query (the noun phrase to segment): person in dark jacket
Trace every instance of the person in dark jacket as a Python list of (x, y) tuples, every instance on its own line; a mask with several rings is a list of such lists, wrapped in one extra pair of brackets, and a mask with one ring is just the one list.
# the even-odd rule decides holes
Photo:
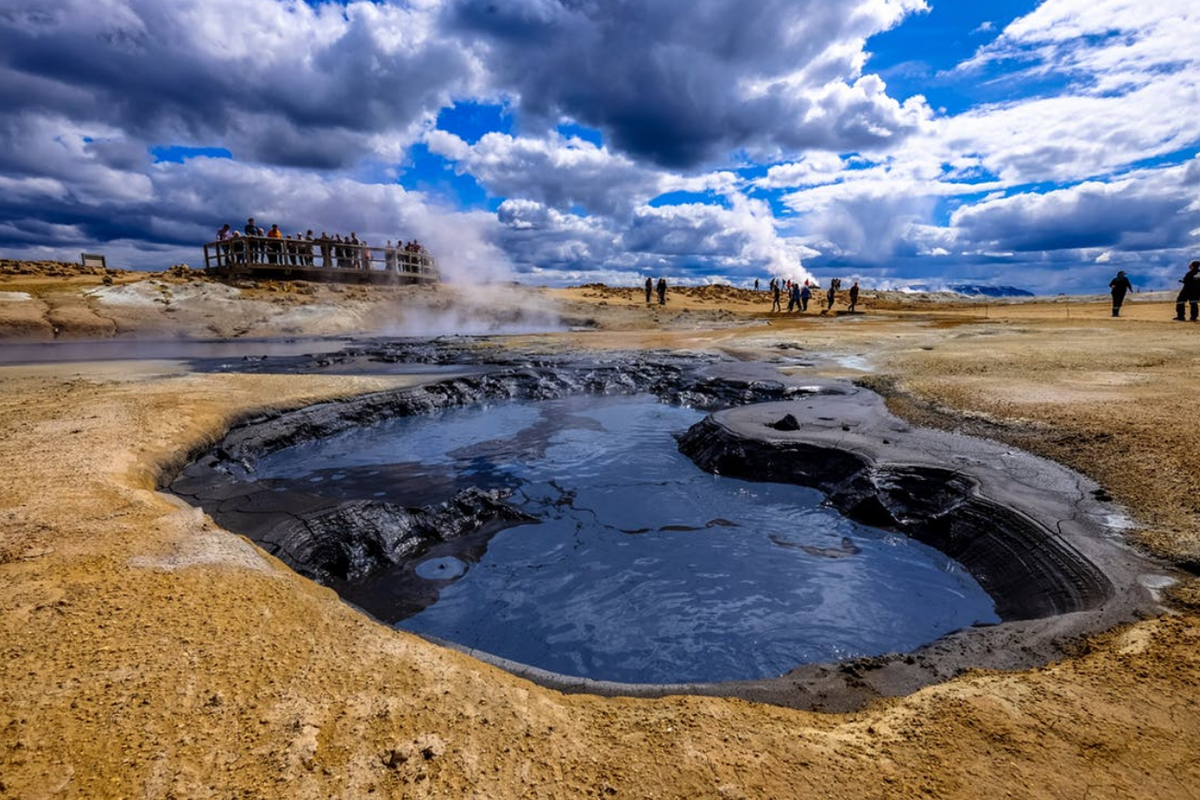
[(1126, 294), (1133, 289), (1130, 281), (1124, 271), (1118, 271), (1115, 278), (1110, 283), (1110, 287), (1112, 299), (1112, 317), (1118, 317), (1122, 305)]
[(654, 286), (653, 281), (651, 277), (647, 277), (645, 281), (645, 300), (647, 304), (651, 303)]
[(660, 306), (661, 305), (665, 305), (666, 301), (667, 287), (667, 283), (664, 277), (660, 277), (656, 287)]
[(1180, 280), (1183, 286), (1176, 299), (1176, 321), (1184, 321), (1185, 304), (1190, 305), (1190, 321), (1197, 322), (1200, 317), (1200, 261), (1191, 261), (1188, 272)]

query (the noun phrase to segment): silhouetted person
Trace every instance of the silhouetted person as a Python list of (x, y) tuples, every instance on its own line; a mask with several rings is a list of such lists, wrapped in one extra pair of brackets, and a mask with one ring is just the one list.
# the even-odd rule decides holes
[(831, 281), (827, 294), (827, 305), (826, 312), (831, 311), (835, 303), (836, 291), (836, 287), (834, 281), (835, 279)]
[(250, 263), (255, 263), (260, 262), (261, 244), (257, 239), (260, 230), (257, 226), (253, 217), (250, 217), (247, 222), (244, 228), (244, 233), (247, 238), (245, 245), (248, 252), (248, 259)]
[(798, 309), (801, 304), (800, 289), (798, 283), (791, 283), (789, 291), (789, 303), (787, 311), (791, 313), (794, 309)]
[(651, 277), (647, 277), (645, 281), (645, 300), (647, 304), (651, 303), (654, 285)]
[(666, 301), (667, 287), (667, 283), (664, 277), (661, 276), (657, 284), (657, 292), (660, 305), (665, 305)]
[(853, 313), (855, 310), (859, 295), (859, 289), (858, 282), (855, 280), (849, 290), (849, 302), (848, 311)]
[(1124, 271), (1118, 271), (1115, 277), (1110, 282), (1110, 287), (1112, 299), (1112, 317), (1118, 317), (1122, 305), (1126, 294), (1132, 290), (1132, 285)]
[(1189, 264), (1189, 270), (1180, 281), (1183, 285), (1177, 297), (1175, 321), (1184, 321), (1185, 303), (1190, 305), (1190, 321), (1195, 322), (1200, 318), (1200, 261), (1194, 261)]
[(771, 310), (772, 312), (781, 311), (781, 290), (780, 283), (776, 280), (772, 280), (772, 286), (773, 302)]

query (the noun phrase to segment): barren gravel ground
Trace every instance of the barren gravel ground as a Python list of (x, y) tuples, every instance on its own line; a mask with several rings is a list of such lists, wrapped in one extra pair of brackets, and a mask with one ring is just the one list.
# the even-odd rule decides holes
[[(335, 597), (156, 489), (158, 478), (247, 413), (396, 386), (397, 377), (194, 374), (175, 361), (139, 361), (0, 368), (0, 763), (0, 797), (506, 797), (835, 798), (903, 797), (1200, 798), (1200, 590), (1188, 579), (1172, 590), (1174, 611), (1080, 643), (1074, 658), (1025, 673), (969, 673), (852, 715), (807, 713), (731, 700), (690, 697), (638, 700), (561, 695), (360, 617)], [(865, 315), (784, 319), (764, 313), (770, 303), (735, 291), (674, 292), (666, 308), (646, 308), (637, 292), (589, 288), (521, 293), (485, 306), (507, 326), (541, 319), (555, 306), (570, 326), (589, 320), (599, 328), (537, 335), (542, 347), (718, 349), (747, 359), (796, 352), (835, 357), (821, 373), (863, 380), (886, 394), (894, 410), (914, 421), (977, 433), (1057, 459), (1093, 477), (1129, 510), (1130, 541), (1181, 564), (1200, 565), (1200, 416), (1196, 395), (1200, 325), (1171, 323), (1168, 304), (1136, 296), (1122, 319), (1112, 320), (1104, 303), (1074, 301), (952, 306), (906, 298), (867, 298)], [(149, 306), (97, 299), (100, 276), (0, 275), (0, 330), (36, 337), (128, 334), (215, 336), (378, 331), (386, 324), (479, 317), (454, 290), (314, 290), (312, 295), (265, 287), (237, 292), (186, 277), (120, 277), (112, 284)]]

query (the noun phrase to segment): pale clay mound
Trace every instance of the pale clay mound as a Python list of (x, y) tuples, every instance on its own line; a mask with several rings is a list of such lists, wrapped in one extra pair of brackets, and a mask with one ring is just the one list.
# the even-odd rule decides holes
[[(383, 377), (193, 374), (177, 363), (2, 367), (0, 464), (0, 797), (649, 797), (672, 798), (896, 797), (1195, 798), (1200, 780), (1200, 592), (1187, 576), (1173, 590), (1176, 611), (1081, 643), (1074, 657), (1043, 669), (1014, 673), (969, 673), (852, 715), (805, 713), (733, 700), (692, 697), (640, 700), (561, 695), (365, 619), (333, 596), (155, 488), (159, 474), (257, 408), (296, 406), (398, 386), (404, 380)], [(542, 314), (552, 305), (561, 332), (537, 335), (545, 348), (716, 350), (747, 359), (793, 358), (799, 372), (861, 379), (886, 395), (893, 410), (913, 421), (977, 433), (1057, 459), (1097, 480), (1129, 514), (1129, 539), (1179, 561), (1200, 564), (1199, 420), (1195, 387), (1200, 326), (1172, 324), (1170, 303), (1136, 301), (1115, 321), (1102, 303), (1022, 303), (941, 311), (871, 308), (862, 316), (773, 317), (754, 301), (677, 296), (665, 309), (559, 289), (530, 292)], [(112, 331), (104, 335), (281, 335), (303, 309), (331, 328), (459, 309), (453, 288), (376, 295), (318, 286), (313, 296), (259, 288), (230, 299), (226, 286), (192, 292), (162, 276), (178, 309), (116, 306), (85, 295), (102, 277), (0, 276), (0, 291), (30, 293), (31, 300), (0, 303), (0, 330), (21, 335)]]

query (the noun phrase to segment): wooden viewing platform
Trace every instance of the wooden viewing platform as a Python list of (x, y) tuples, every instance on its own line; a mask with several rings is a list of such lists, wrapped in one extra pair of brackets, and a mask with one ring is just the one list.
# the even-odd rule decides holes
[(240, 236), (234, 239), (213, 241), (203, 244), (205, 270), (223, 279), (250, 278), (381, 284), (425, 283), (440, 281), (440, 273), (435, 259), (423, 250), (415, 252), (404, 248), (367, 246), (338, 241)]

